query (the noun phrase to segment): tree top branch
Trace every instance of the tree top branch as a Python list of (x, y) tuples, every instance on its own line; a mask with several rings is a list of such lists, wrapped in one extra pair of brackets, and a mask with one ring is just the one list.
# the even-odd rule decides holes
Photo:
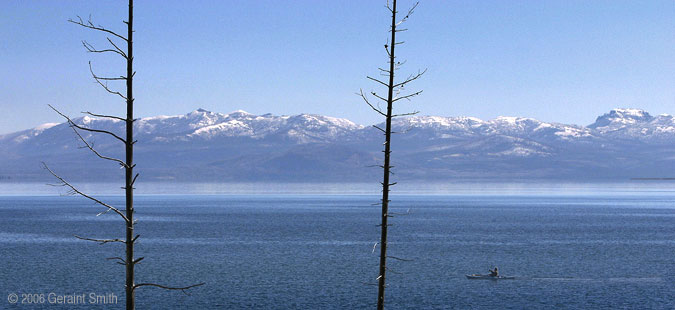
[(68, 19), (68, 22), (70, 22), (81, 26), (87, 28), (104, 32), (108, 33), (128, 42), (128, 39), (125, 37), (112, 31), (102, 27), (103, 26), (95, 26), (91, 20), (91, 18), (85, 23), (82, 18), (78, 15), (77, 16), (77, 21), (72, 19)]

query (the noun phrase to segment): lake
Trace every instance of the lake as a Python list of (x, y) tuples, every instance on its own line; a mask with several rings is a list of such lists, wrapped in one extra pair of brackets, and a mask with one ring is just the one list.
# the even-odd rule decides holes
[[(407, 214), (391, 218), (389, 254), (411, 261), (389, 260), (391, 271), (387, 278), (386, 309), (675, 309), (675, 183), (641, 183), (637, 184), (530, 184), (500, 185), (482, 184), (406, 187), (392, 198), (392, 211)], [(372, 187), (349, 185), (345, 195), (332, 186), (308, 189), (242, 184), (230, 193), (219, 188), (194, 185), (190, 194), (178, 194), (179, 190), (148, 191), (136, 197), (137, 231), (141, 236), (135, 252), (146, 259), (137, 266), (137, 282), (154, 282), (176, 286), (207, 282), (187, 294), (148, 287), (137, 290), (138, 309), (357, 309), (375, 308), (379, 250), (372, 251), (379, 237), (377, 196), (367, 194)], [(59, 197), (54, 189), (36, 189), (26, 185), (0, 185), (0, 247), (4, 262), (0, 277), (1, 309), (90, 309), (92, 304), (9, 304), (9, 294), (98, 295), (115, 294), (118, 303), (97, 308), (124, 308), (124, 267), (106, 258), (124, 255), (121, 244), (102, 245), (73, 238), (73, 234), (98, 238), (122, 238), (125, 226), (114, 214), (96, 215), (102, 209), (79, 197)], [(516, 276), (515, 280), (494, 281), (466, 280), (464, 274), (483, 273), (497, 265), (503, 275)], [(101, 190), (104, 199), (120, 206), (124, 198)]]

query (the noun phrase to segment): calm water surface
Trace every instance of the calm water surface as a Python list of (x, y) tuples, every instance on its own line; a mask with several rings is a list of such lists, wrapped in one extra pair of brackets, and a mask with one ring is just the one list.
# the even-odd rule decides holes
[[(392, 203), (394, 211), (411, 214), (392, 218), (390, 255), (412, 260), (408, 262), (390, 261), (392, 273), (388, 276), (387, 307), (391, 309), (675, 309), (675, 192), (640, 189), (631, 191), (566, 192), (563, 196), (546, 191), (518, 195), (514, 192), (461, 195), (396, 195)], [(177, 286), (206, 281), (204, 286), (193, 289), (189, 295), (152, 288), (138, 289), (137, 302), (138, 309), (352, 309), (373, 308), (375, 303), (378, 253), (372, 249), (379, 236), (379, 208), (371, 205), (378, 197), (363, 195), (149, 195), (137, 197), (137, 232), (141, 233), (136, 254), (146, 258), (137, 268), (137, 282), (155, 282)], [(75, 239), (72, 234), (101, 238), (124, 236), (124, 225), (115, 215), (95, 216), (101, 209), (76, 196), (0, 196), (0, 248), (4, 262), (0, 275), (0, 309), (52, 309), (93, 308), (89, 305), (10, 305), (6, 297), (12, 293), (100, 294), (113, 293), (119, 297), (118, 305), (100, 306), (96, 308), (122, 308), (124, 301), (124, 267), (104, 258), (124, 255), (121, 244), (100, 245)], [(464, 274), (483, 273), (496, 264), (504, 274), (518, 277), (511, 281), (475, 281), (464, 279)], [(123, 204), (122, 196), (103, 197), (117, 205)]]

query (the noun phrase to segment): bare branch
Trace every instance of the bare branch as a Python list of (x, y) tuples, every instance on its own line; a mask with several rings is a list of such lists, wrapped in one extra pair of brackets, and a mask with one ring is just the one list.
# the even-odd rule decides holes
[(111, 243), (114, 242), (124, 243), (126, 242), (120, 239), (98, 239), (82, 237), (77, 235), (74, 235), (74, 237), (75, 237), (82, 240), (97, 242), (101, 244)]
[(171, 287), (153, 283), (142, 283), (134, 285), (132, 289), (134, 290), (137, 288), (144, 286), (150, 286), (157, 287), (168, 290), (180, 290), (187, 295), (190, 295), (185, 291), (188, 289), (200, 286), (205, 284), (204, 282), (192, 285), (183, 287)]
[(375, 97), (381, 100), (386, 102), (388, 101), (387, 99), (382, 97), (378, 95), (374, 92), (371, 91), (371, 94)]
[(116, 33), (110, 30), (104, 28), (100, 26), (94, 26), (94, 25), (91, 20), (92, 19), (88, 20), (86, 24), (85, 23), (79, 15), (77, 16), (78, 20), (78, 21), (72, 20), (74, 19), (70, 19), (67, 21), (90, 29), (106, 32), (115, 36), (125, 41), (129, 40), (123, 36)]
[(362, 90), (360, 90), (360, 94), (357, 93), (357, 95), (360, 95), (367, 104), (369, 106), (375, 111), (381, 115), (386, 117), (388, 115), (386, 114), (371, 104)]
[[(139, 173), (137, 173), (133, 178), (131, 184), (130, 182), (130, 186), (132, 186), (132, 188), (134, 184), (139, 175)], [(134, 165), (135, 167), (135, 164)]]
[(61, 185), (69, 187), (72, 191), (72, 192), (91, 200), (98, 204), (111, 210), (119, 215), (127, 222), (129, 222), (128, 218), (118, 209), (105, 203), (102, 201), (86, 194), (80, 191), (62, 178), (56, 174), (43, 162), (42, 163), (43, 167), (51, 174), (59, 180), (61, 181)]
[(88, 112), (81, 112), (81, 113), (90, 115), (96, 117), (106, 118), (115, 119), (122, 121), (127, 121), (125, 120), (127, 119), (116, 116), (105, 115), (97, 114), (92, 113), (87, 111)]
[(410, 259), (397, 258), (399, 257), (391, 256), (387, 256), (387, 258), (396, 259), (394, 260), (409, 262), (414, 261)]
[(119, 260), (117, 261), (116, 262), (116, 263), (122, 265), (126, 265), (126, 261), (123, 258), (119, 257), (110, 257), (105, 259), (110, 260)]
[(125, 58), (126, 58), (126, 55), (118, 49), (109, 49), (99, 50), (94, 47), (89, 43), (88, 42), (83, 40), (82, 43), (85, 48), (88, 52), (95, 53), (99, 53), (112, 52), (120, 55)]
[(401, 19), (397, 24), (396, 22), (396, 26), (398, 26), (403, 23), (413, 14), (415, 9), (419, 4), (419, 2), (416, 2), (409, 10), (405, 17)]
[(91, 61), (89, 62), (90, 70), (90, 71), (95, 79), (100, 80), (108, 81), (121, 80), (126, 80), (127, 78), (123, 76), (117, 77), (104, 77), (98, 76), (94, 74), (91, 65)]
[(395, 98), (391, 101), (394, 102), (395, 102), (399, 100), (404, 99), (410, 100), (409, 98), (419, 95), (424, 91), (422, 90), (419, 91), (405, 96)]
[(419, 113), (419, 111), (415, 111), (414, 112), (399, 114), (395, 114), (391, 116), (393, 117), (408, 116), (415, 115)]
[(111, 210), (109, 209), (104, 209), (106, 210), (102, 211), (95, 215), (97, 216), (97, 217), (101, 215), (103, 215), (109, 212)]
[(108, 92), (119, 96), (125, 100), (127, 100), (127, 97), (121, 94), (120, 92), (114, 91), (108, 88), (107, 83), (105, 84), (102, 83), (101, 80), (122, 80), (122, 79), (126, 80), (127, 79), (123, 77), (117, 78), (103, 78), (96, 76), (92, 69), (91, 62), (89, 62), (89, 66), (92, 76), (98, 84), (102, 87)]
[(406, 19), (414, 13), (414, 11), (419, 4), (419, 2), (416, 2), (409, 10), (405, 17)]
[(373, 125), (371, 126), (379, 130), (384, 133), (386, 133), (386, 131), (378, 126), (377, 125)]
[(126, 140), (113, 133), (109, 131), (103, 130), (93, 129), (85, 127), (78, 125), (67, 116), (56, 109), (51, 105), (49, 103), (48, 106), (56, 112), (67, 120), (69, 124), (79, 129), (92, 132), (103, 133), (110, 135), (117, 139), (126, 144)]
[(386, 8), (392, 13), (394, 13), (394, 11), (392, 7), (390, 5), (389, 0), (387, 0), (386, 4)]
[(76, 127), (71, 124), (70, 126), (81, 141), (85, 144), (86, 148), (87, 148), (100, 158), (103, 159), (113, 161), (118, 163), (122, 166), (128, 169), (128, 165), (123, 161), (119, 159), (115, 158), (109, 157), (102, 155), (91, 146), (80, 134), (77, 130)]
[(126, 59), (128, 59), (128, 57), (125, 52), (118, 47), (109, 37), (106, 37), (106, 38), (111, 45)]
[(369, 76), (365, 76), (369, 79), (379, 83), (385, 86), (386, 87), (388, 87), (388, 83), (387, 85), (386, 83), (371, 77)]
[(397, 87), (402, 86), (421, 77), (422, 75), (426, 73), (427, 69), (426, 69), (421, 72), (416, 73), (418, 74), (413, 75), (411, 74), (407, 79), (400, 83), (394, 85), (394, 87)]

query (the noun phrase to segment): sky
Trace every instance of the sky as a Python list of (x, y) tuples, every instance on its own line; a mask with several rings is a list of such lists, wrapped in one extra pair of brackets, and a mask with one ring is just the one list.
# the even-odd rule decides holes
[[(424, 90), (423, 94), (410, 102), (403, 102), (394, 109), (401, 112), (420, 110), (422, 115), (471, 116), (488, 119), (500, 116), (522, 116), (552, 122), (586, 125), (613, 108), (642, 108), (653, 114), (675, 114), (675, 1), (575, 0), (520, 1), (422, 0), (399, 37), (406, 43), (396, 49), (398, 59), (407, 61), (398, 73), (400, 78), (427, 68), (425, 76), (410, 84), (409, 90)], [(199, 1), (149, 0), (135, 2), (135, 112), (138, 117), (185, 114), (198, 108), (225, 113), (240, 109), (256, 114), (274, 113), (280, 115), (311, 113), (347, 118), (362, 125), (382, 122), (381, 117), (368, 108), (355, 93), (360, 90), (386, 92), (365, 76), (376, 76), (387, 63), (385, 48), (390, 18), (382, 0), (350, 0), (330, 1), (310, 0), (278, 1), (238, 0)], [(44, 1), (40, 0), (6, 0), (0, 2), (0, 112), (0, 134), (26, 129), (43, 123), (64, 121), (46, 105), (51, 104), (73, 117), (83, 111), (124, 115), (124, 102), (102, 90), (90, 77), (88, 61), (99, 75), (125, 75), (124, 60), (118, 56), (87, 53), (80, 41), (85, 39), (99, 49), (106, 46), (103, 34), (66, 22), (78, 15), (124, 34), (127, 1), (99, 0)], [(414, 1), (398, 0), (403, 12)], [(110, 85), (123, 91), (123, 85)]]

